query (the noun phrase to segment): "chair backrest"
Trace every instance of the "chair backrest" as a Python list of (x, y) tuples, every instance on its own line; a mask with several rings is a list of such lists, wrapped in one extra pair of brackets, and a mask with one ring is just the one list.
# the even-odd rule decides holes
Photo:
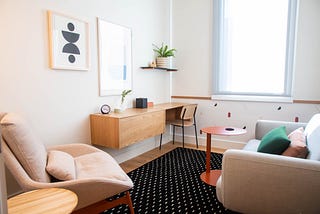
[[(50, 181), (50, 177), (46, 171), (47, 156), (47, 152), (45, 147), (43, 143), (34, 135), (28, 125), (21, 117), (16, 114), (12, 113), (8, 113), (3, 116), (1, 113), (2, 118), (0, 122), (2, 132), (2, 136), (1, 143), (3, 148), (5, 163), (12, 174), (16, 176), (16, 170), (22, 168), (26, 173), (32, 180), (40, 182), (49, 183)], [(17, 179), (20, 185), (22, 184)], [(21, 166), (16, 166), (18, 164)]]
[(187, 105), (183, 106), (180, 116), (181, 119), (186, 120), (190, 120), (194, 118), (196, 112), (197, 106), (197, 104), (189, 104), (191, 105)]

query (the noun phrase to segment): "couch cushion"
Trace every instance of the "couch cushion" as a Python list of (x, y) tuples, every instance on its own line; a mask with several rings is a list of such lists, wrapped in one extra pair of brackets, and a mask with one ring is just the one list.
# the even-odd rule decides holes
[(2, 118), (1, 122), (2, 136), (8, 145), (15, 156), (28, 174), (33, 180), (41, 182), (50, 182), (50, 178), (45, 169), (46, 165), (47, 158), (47, 154), (45, 146), (42, 143), (31, 131), (28, 124), (20, 117), (16, 114), (12, 113), (8, 113)]
[(127, 176), (125, 173), (115, 160), (108, 154), (104, 152), (93, 152), (95, 153), (91, 153), (74, 158), (75, 162), (76, 170), (76, 174), (78, 179), (85, 178), (100, 177), (109, 179), (113, 179), (125, 181), (127, 180)]
[(250, 151), (258, 152), (257, 151), (261, 141), (256, 139), (251, 139), (251, 141), (250, 139), (244, 147), (243, 150)]
[(46, 169), (48, 173), (54, 177), (59, 180), (65, 181), (66, 180), (72, 180), (76, 178), (75, 172), (75, 168), (74, 159), (72, 156), (67, 153), (60, 151), (59, 151), (52, 150), (48, 152), (48, 159)]
[(294, 157), (301, 158), (306, 158), (306, 157), (308, 153), (308, 149), (306, 145), (306, 137), (304, 133), (304, 128), (302, 127), (295, 130), (288, 135), (288, 137), (291, 142), (289, 146), (281, 155)]
[(309, 150), (309, 154), (307, 158), (312, 160), (316, 160), (320, 161), (320, 114), (315, 114), (308, 123), (305, 129), (305, 132), (307, 140), (307, 146)]
[(267, 134), (262, 137), (260, 144), (258, 148), (258, 152), (268, 153), (273, 154), (282, 154), (288, 147), (290, 143), (290, 141), (287, 136), (285, 127), (283, 126), (273, 129), (267, 133)]

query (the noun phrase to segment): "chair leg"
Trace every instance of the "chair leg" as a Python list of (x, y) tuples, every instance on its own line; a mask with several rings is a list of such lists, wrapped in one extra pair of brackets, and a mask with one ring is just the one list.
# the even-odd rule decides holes
[(194, 124), (195, 132), (196, 142), (196, 146), (198, 149), (198, 144), (197, 131), (196, 124)]
[(159, 150), (161, 150), (162, 140), (162, 136), (163, 134), (161, 132), (160, 139), (160, 143)]
[(132, 214), (136, 213), (134, 211), (133, 204), (131, 198), (130, 193), (128, 190), (126, 193), (127, 203), (129, 207), (130, 213)]
[(184, 147), (184, 126), (182, 126), (182, 130), (183, 142), (183, 149)]
[(175, 126), (173, 124), (173, 143), (174, 145), (175, 135)]

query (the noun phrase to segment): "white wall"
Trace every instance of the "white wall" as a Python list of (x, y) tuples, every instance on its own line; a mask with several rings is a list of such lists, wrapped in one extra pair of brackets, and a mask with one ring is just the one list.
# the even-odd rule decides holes
[[(47, 145), (65, 143), (90, 143), (89, 122), (89, 114), (99, 111), (99, 107), (104, 103), (113, 104), (119, 97), (99, 97), (98, 80), (97, 36), (96, 17), (97, 17), (132, 28), (133, 88), (133, 92), (129, 97), (130, 101), (137, 97), (147, 97), (156, 103), (169, 101), (169, 74), (164, 72), (148, 71), (138, 68), (147, 65), (153, 58), (152, 43), (159, 43), (163, 41), (168, 41), (169, 35), (168, 28), (169, 24), (167, 19), (169, 12), (168, 1), (156, 0), (140, 0), (136, 1), (124, 0), (119, 1), (93, 0), (89, 1), (83, 0), (28, 1), (6, 0), (1, 0), (0, 13), (1, 38), (0, 43), (0, 78), (1, 82), (0, 91), (0, 107), (1, 111), (17, 112), (26, 118), (35, 131)], [(48, 68), (48, 39), (46, 10), (56, 11), (88, 21), (90, 26), (90, 50), (91, 66), (89, 71), (72, 71), (52, 70)]]
[(180, 71), (173, 73), (172, 94), (175, 95), (203, 96), (211, 95), (212, 65), (212, 25), (213, 13), (212, 15), (213, 5), (212, 0), (202, 0), (198, 1), (190, 0), (173, 0), (173, 47), (177, 49), (176, 59), (174, 57), (174, 64)]
[[(196, 116), (198, 131), (203, 127), (212, 126), (233, 126), (241, 128), (246, 127), (247, 133), (243, 135), (226, 137), (222, 136), (213, 136), (213, 146), (227, 149), (230, 148), (242, 148), (248, 140), (254, 138), (255, 125), (257, 120), (262, 119), (275, 120), (294, 121), (297, 116), (300, 122), (308, 122), (313, 115), (320, 112), (320, 105), (302, 104), (278, 103), (268, 103), (260, 102), (258, 103), (252, 102), (222, 101), (201, 100), (191, 99), (173, 99), (173, 101), (191, 103), (198, 103), (198, 107)], [(195, 144), (194, 131), (192, 128), (187, 128), (185, 133), (188, 137), (186, 142)], [(201, 145), (206, 145), (206, 137), (204, 134), (199, 136)], [(181, 134), (181, 131), (177, 129), (177, 134)], [(231, 117), (228, 117), (228, 112), (231, 112)], [(279, 106), (282, 109), (278, 110)]]
[[(100, 97), (98, 85), (98, 61), (96, 17), (131, 28), (132, 33), (133, 85), (133, 92), (129, 97), (129, 102), (138, 97), (146, 97), (156, 103), (166, 102), (170, 100), (170, 73), (158, 71), (142, 70), (139, 66), (146, 66), (153, 58), (152, 43), (169, 42), (169, 0), (85, 0), (36, 0), (30, 1), (8, 0), (0, 0), (0, 24), (1, 28), (0, 49), (0, 111), (11, 112), (16, 112), (27, 120), (34, 131), (46, 145), (73, 143), (90, 143), (90, 136), (89, 115), (99, 111), (100, 106), (105, 103), (113, 105), (119, 97)], [(90, 55), (91, 65), (89, 71), (73, 71), (51, 70), (48, 66), (48, 28), (46, 10), (58, 12), (87, 21), (90, 29)], [(114, 150), (104, 149), (121, 162), (157, 146), (159, 138), (155, 137), (128, 147), (122, 150)]]
[(320, 0), (300, 0), (300, 5), (299, 12), (300, 14), (298, 22), (298, 35), (297, 39), (296, 60), (296, 69), (294, 93), (295, 99), (320, 100), (320, 86), (319, 82), (320, 76), (320, 25)]
[[(177, 55), (174, 62), (179, 71), (172, 75), (172, 95), (181, 96), (201, 96), (208, 97), (211, 95), (212, 83), (212, 53), (214, 48), (212, 44), (213, 14), (213, 0), (207, 0), (195, 1), (191, 0), (173, 0), (173, 47), (178, 50)], [(192, 100), (174, 99), (174, 101), (198, 103), (198, 128), (214, 125), (246, 126), (248, 131), (246, 135), (228, 138), (216, 137), (216, 140), (229, 141), (244, 143), (249, 139), (254, 136), (254, 126), (257, 119), (270, 119), (294, 121), (295, 117), (299, 117), (300, 121), (307, 122), (313, 114), (320, 112), (320, 105), (308, 104), (296, 104), (249, 102), (215, 101), (207, 100)], [(320, 1), (316, 0), (302, 0), (300, 3), (300, 12), (298, 20), (297, 45), (294, 90), (294, 99), (307, 100), (320, 100), (320, 86), (319, 82), (320, 76), (320, 26), (319, 22), (320, 18)], [(235, 147), (239, 147), (239, 145), (227, 143), (217, 145), (226, 148)], [(186, 132), (192, 137), (193, 133), (192, 129)], [(231, 112), (231, 118), (227, 117), (228, 112)], [(280, 105), (282, 110), (277, 110)], [(217, 103), (216, 107), (213, 105)]]

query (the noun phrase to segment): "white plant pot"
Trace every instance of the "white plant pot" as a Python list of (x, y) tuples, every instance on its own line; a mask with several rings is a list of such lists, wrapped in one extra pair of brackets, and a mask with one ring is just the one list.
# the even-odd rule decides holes
[(157, 67), (164, 68), (169, 68), (169, 58), (167, 57), (157, 57), (156, 61)]
[(127, 102), (125, 99), (124, 102), (121, 102), (121, 99), (119, 99), (118, 104), (115, 106), (114, 111), (116, 113), (120, 113), (126, 110), (127, 106)]

